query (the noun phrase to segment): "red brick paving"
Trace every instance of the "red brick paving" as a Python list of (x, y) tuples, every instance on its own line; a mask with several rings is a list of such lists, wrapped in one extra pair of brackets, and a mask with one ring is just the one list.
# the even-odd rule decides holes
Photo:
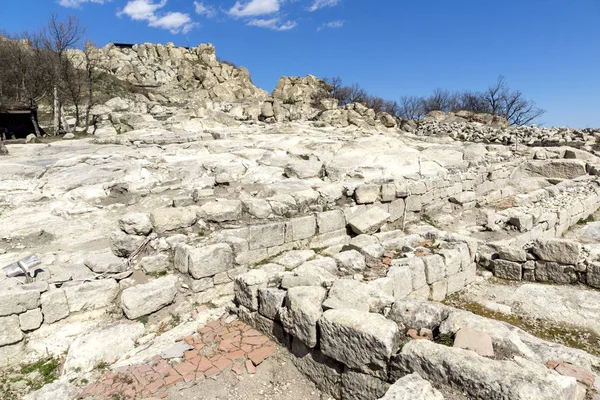
[(218, 320), (210, 322), (204, 327), (198, 329), (198, 334), (184, 338), (185, 342), (195, 349), (184, 352), (184, 361), (173, 365), (159, 356), (154, 356), (149, 363), (121, 368), (108, 372), (97, 382), (87, 386), (79, 396), (80, 399), (89, 398), (101, 400), (111, 400), (118, 396), (122, 399), (140, 399), (165, 394), (167, 387), (183, 381), (188, 382), (197, 381), (224, 373), (228, 373), (234, 377), (246, 373), (255, 374), (256, 367), (275, 351), (275, 343), (259, 332), (243, 322), (236, 320), (226, 324), (227, 314)]

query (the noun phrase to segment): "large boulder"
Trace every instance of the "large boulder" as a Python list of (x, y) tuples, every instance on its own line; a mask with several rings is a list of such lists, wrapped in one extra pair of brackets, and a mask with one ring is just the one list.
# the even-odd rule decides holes
[(177, 292), (176, 285), (177, 278), (170, 276), (154, 280), (148, 283), (134, 286), (124, 290), (121, 297), (121, 306), (128, 319), (135, 319), (150, 314), (172, 303)]

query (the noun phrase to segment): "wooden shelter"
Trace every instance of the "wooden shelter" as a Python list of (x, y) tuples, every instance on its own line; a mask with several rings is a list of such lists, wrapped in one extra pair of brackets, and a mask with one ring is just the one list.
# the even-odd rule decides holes
[(23, 138), (32, 133), (37, 136), (41, 136), (45, 134), (42, 128), (39, 126), (37, 112), (37, 105), (9, 104), (0, 104), (0, 140), (5, 140)]

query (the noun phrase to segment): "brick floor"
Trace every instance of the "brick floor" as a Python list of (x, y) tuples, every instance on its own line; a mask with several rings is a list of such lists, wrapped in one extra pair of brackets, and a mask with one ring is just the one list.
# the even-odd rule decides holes
[(149, 363), (121, 368), (117, 370), (106, 372), (100, 380), (87, 386), (77, 398), (84, 399), (112, 400), (117, 396), (122, 399), (140, 399), (152, 396), (160, 397), (169, 386), (183, 381), (188, 382), (201, 380), (223, 374), (230, 374), (233, 379), (245, 373), (254, 374), (257, 366), (274, 353), (276, 347), (274, 342), (248, 325), (238, 320), (226, 323), (227, 314), (218, 320), (210, 322), (198, 330), (197, 334), (184, 338), (185, 342), (195, 348), (185, 352), (183, 362), (171, 363), (157, 355)]

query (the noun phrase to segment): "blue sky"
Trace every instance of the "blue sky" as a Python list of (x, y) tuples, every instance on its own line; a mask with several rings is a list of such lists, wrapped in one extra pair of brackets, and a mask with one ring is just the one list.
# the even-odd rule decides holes
[(341, 76), (346, 83), (357, 82), (373, 94), (393, 100), (405, 95), (427, 95), (437, 87), (453, 90), (483, 90), (503, 73), (511, 87), (519, 89), (549, 112), (541, 119), (545, 126), (600, 127), (600, 0), (431, 0), (427, 1), (383, 0), (121, 0), (0, 0), (0, 28), (12, 32), (35, 30), (46, 22), (51, 12), (76, 15), (88, 29), (88, 37), (100, 47), (109, 42), (174, 42), (179, 45), (194, 45), (210, 42), (216, 46), (218, 56), (249, 68), (255, 85), (271, 91), (281, 75)]

